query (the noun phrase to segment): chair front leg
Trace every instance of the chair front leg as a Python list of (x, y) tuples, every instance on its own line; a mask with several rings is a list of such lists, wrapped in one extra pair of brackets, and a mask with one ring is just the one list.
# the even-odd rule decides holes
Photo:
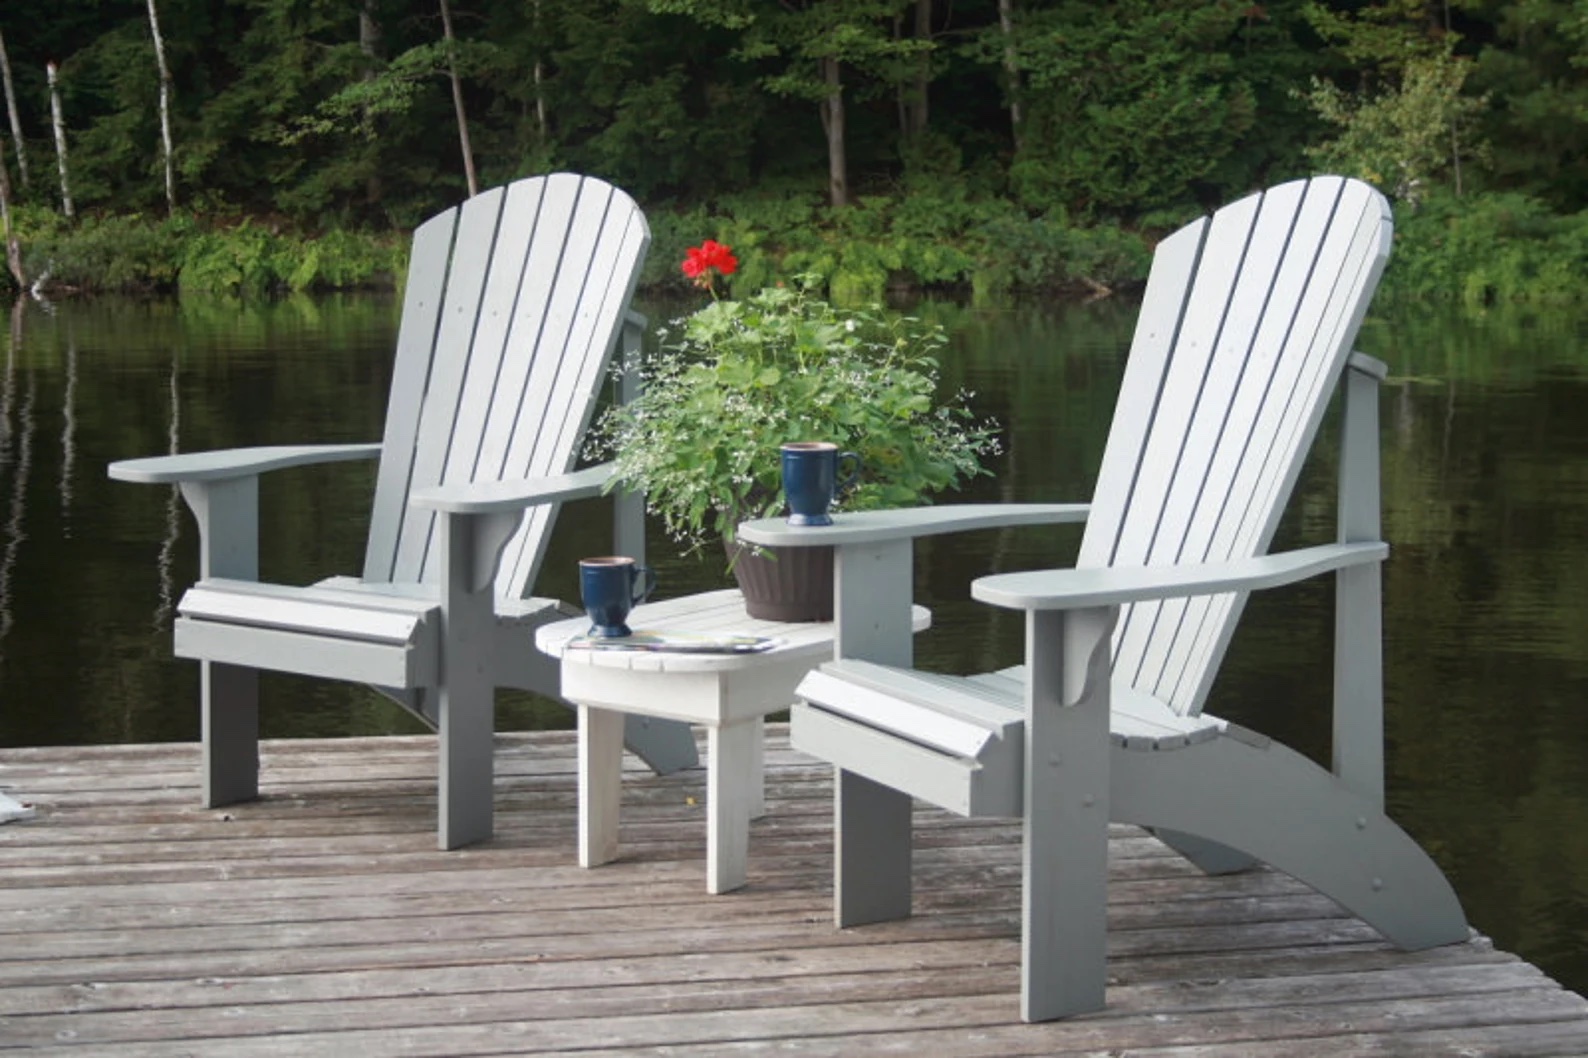
[[(834, 871), (835, 923), (842, 927), (909, 917), (911, 909), (911, 796), (853, 773), (835, 768), (835, 850)], [(839, 547), (835, 556), (835, 656), (909, 667), (914, 649), (911, 622), (913, 541), (906, 539)]]
[(490, 838), (493, 827), (493, 786), (494, 684), (490, 665), (494, 631), (494, 581), (497, 562), (519, 521), (517, 513), (443, 514), (440, 518), (442, 627), (441, 632), (441, 681), (437, 694), (440, 747), (438, 845), (444, 851)]
[(1027, 688), (1025, 744), (1021, 1011), (1025, 1021), (1042, 1021), (1103, 1009), (1106, 972), (1106, 932), (1109, 796), (1110, 637), (1118, 608), (1104, 607), (1069, 611), (1029, 611), (1027, 623)]
[[(259, 692), (258, 669), (201, 660), (202, 805), (213, 808), (257, 798), (259, 783)], [(226, 480), (184, 482), (178, 487), (195, 517), (200, 535), (200, 578), (219, 577), (250, 581), (258, 579), (258, 476), (250, 475)]]

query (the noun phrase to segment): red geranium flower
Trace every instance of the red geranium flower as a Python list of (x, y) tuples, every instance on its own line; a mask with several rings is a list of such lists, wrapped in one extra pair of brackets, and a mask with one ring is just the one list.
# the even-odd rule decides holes
[(681, 265), (681, 270), (698, 286), (709, 290), (713, 289), (713, 274), (727, 276), (736, 272), (738, 262), (730, 247), (707, 238), (700, 246), (688, 248), (686, 258)]

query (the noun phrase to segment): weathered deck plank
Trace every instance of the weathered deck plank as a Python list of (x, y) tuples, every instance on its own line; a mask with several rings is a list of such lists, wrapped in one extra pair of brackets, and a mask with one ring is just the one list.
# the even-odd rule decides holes
[(484, 846), (445, 854), (432, 849), (434, 742), (425, 737), (267, 743), (264, 801), (217, 811), (196, 807), (196, 748), (188, 745), (0, 750), (0, 787), (39, 806), (36, 820), (0, 827), (0, 1049), (100, 1055), (618, 1055), (941, 1055), (945, 1058), (1124, 1053), (1159, 1056), (1588, 1055), (1588, 1002), (1483, 939), (1415, 955), (1397, 952), (1326, 899), (1272, 871), (1207, 878), (1134, 827), (1112, 828), (1108, 1009), (1102, 1014), (1037, 1027), (1018, 1023), (1019, 829), (1008, 823), (964, 822), (924, 808), (918, 814), (916, 918), (841, 932), (829, 925), (829, 786), (826, 769), (796, 755), (775, 727), (768, 755), (770, 816), (753, 827), (749, 887), (727, 897), (704, 894), (704, 772), (657, 778), (633, 769), (625, 786), (624, 859), (591, 872), (576, 867), (573, 740), (566, 732), (501, 738), (498, 756), (498, 838)]

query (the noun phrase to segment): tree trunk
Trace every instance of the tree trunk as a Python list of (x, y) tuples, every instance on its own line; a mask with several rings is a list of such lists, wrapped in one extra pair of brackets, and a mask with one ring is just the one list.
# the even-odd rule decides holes
[(170, 101), (172, 90), (172, 79), (166, 59), (163, 39), (159, 29), (156, 0), (148, 0), (148, 12), (160, 79), (159, 107), (162, 144), (165, 191), (169, 215), (176, 215), (176, 199), (174, 179), (173, 147), (170, 124)]
[[(1451, 154), (1454, 182), (1454, 191), (1457, 198), (1463, 195), (1463, 185), (1459, 128), (1459, 116), (1452, 112), (1451, 121)], [(1450, 3), (1445, 0), (1442, 5), (1443, 17), (1443, 27), (1447, 41), (1453, 39), (1452, 34)], [(1447, 49), (1446, 56), (1450, 58), (1450, 53)]]
[(359, 42), (360, 52), (366, 61), (365, 80), (373, 79), (374, 72), (370, 67), (380, 58), (381, 52), (382, 32), (380, 24), (376, 17), (376, 0), (364, 0), (359, 13)]
[(1017, 57), (1014, 41), (1013, 24), (1014, 7), (1013, 0), (998, 0), (999, 22), (1005, 40), (1004, 55), (1004, 67), (1008, 81), (1008, 92), (1012, 139), (1014, 148), (1018, 152), (1021, 146), (1022, 128), (1021, 87)]
[(3, 36), (0, 36), (0, 83), (2, 83), (13, 141), (16, 150), (20, 181), (25, 190), (29, 185), (29, 174), (14, 86), (8, 55), (5, 48)]
[(541, 0), (533, 0), (533, 25), (536, 42), (536, 54), (532, 70), (537, 128), (540, 146), (545, 147), (549, 137), (547, 111), (544, 90), (544, 65), (541, 56), (541, 23), (542, 5)]
[(50, 94), (52, 123), (57, 154), (63, 210), (65, 217), (74, 218), (74, 209), (69, 186), (67, 146), (56, 64), (50, 61), (46, 67), (48, 85)]
[(460, 76), (456, 59), (455, 44), (449, 0), (439, 0), (451, 82), (452, 91), (461, 149), (467, 182), (469, 197), (475, 196), (479, 190), (470, 142)]
[[(381, 58), (382, 29), (376, 17), (377, 0), (364, 0), (359, 12), (359, 47), (366, 64), (362, 79), (366, 82), (374, 80), (377, 75), (376, 67)], [(378, 159), (373, 159), (365, 181), (366, 202), (372, 206), (376, 206), (383, 201), (383, 185)], [(365, 122), (373, 129), (373, 119), (365, 107)], [(368, 149), (368, 155), (375, 155), (373, 143)]]
[[(924, 51), (918, 58), (913, 98), (909, 109), (910, 121), (906, 133), (912, 139), (918, 138), (926, 131), (929, 121), (929, 93), (931, 77), (931, 54)], [(914, 34), (916, 40), (929, 41), (932, 36), (932, 0), (916, 0)]]
[(0, 140), (0, 226), (5, 242), (7, 265), (19, 289), (25, 291), (27, 287), (27, 282), (21, 261), (19, 244), (12, 228), (10, 212), (11, 188), (5, 162), (3, 140)]
[[(931, 77), (931, 56), (923, 52), (915, 58), (915, 75), (906, 82), (901, 80), (896, 89), (896, 100), (900, 138), (906, 143), (916, 140), (926, 129), (928, 124), (929, 89)], [(930, 41), (932, 36), (931, 17), (933, 0), (915, 0), (912, 40)], [(895, 14), (892, 25), (894, 42), (903, 41), (903, 13)]]
[(844, 114), (840, 61), (835, 58), (824, 58), (820, 60), (828, 94), (819, 107), (828, 144), (830, 200), (833, 207), (840, 208), (849, 205)]
[[(911, 112), (909, 92), (902, 82), (895, 88), (895, 97), (899, 134), (902, 142), (909, 138), (911, 123)], [(896, 44), (903, 40), (903, 13), (896, 13), (892, 20), (892, 39)]]

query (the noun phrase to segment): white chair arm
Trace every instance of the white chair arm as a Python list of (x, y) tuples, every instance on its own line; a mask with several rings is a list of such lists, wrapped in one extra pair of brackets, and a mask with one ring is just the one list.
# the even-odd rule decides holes
[(251, 476), (273, 470), (295, 466), (378, 457), (382, 449), (379, 443), (253, 447), (151, 457), (118, 461), (109, 465), (108, 474), (112, 479), (129, 482), (162, 484), (224, 480)]
[(410, 498), (410, 505), (455, 514), (485, 514), (515, 512), (531, 506), (600, 495), (613, 473), (613, 464), (607, 463), (571, 473), (546, 477), (441, 486), (414, 490)]
[(1373, 542), (1323, 545), (1263, 556), (1225, 562), (1155, 567), (1111, 567), (1007, 573), (980, 578), (972, 583), (971, 594), (975, 599), (1005, 608), (1028, 610), (1059, 610), (1121, 605), (1132, 602), (1264, 589), (1296, 582), (1324, 572), (1382, 561), (1388, 554), (1388, 544)]
[(790, 526), (784, 518), (767, 518), (744, 522), (736, 529), (739, 540), (762, 546), (787, 547), (866, 544), (987, 528), (1085, 521), (1089, 511), (1088, 504), (963, 504), (934, 507), (884, 510), (834, 514), (831, 526), (815, 527)]

